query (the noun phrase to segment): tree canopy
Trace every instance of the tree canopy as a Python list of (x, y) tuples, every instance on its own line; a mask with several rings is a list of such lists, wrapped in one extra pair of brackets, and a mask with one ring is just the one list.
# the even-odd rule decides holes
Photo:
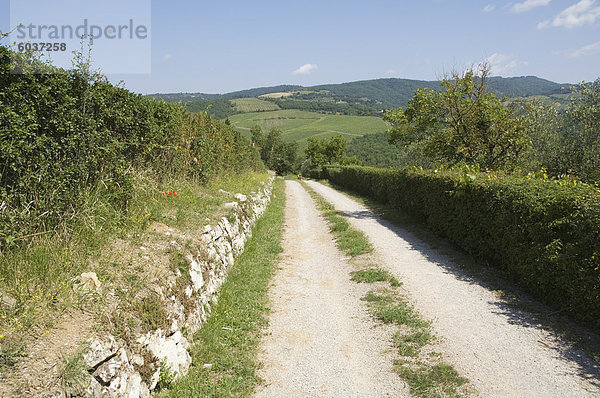
[(405, 109), (400, 108), (385, 114), (385, 119), (393, 123), (393, 127), (388, 132), (391, 143), (403, 146), (413, 145), (435, 161), (452, 164), (463, 163), (494, 169), (510, 167), (516, 163), (520, 155), (528, 147), (527, 130), (528, 121), (525, 109), (519, 101), (500, 99), (494, 94), (487, 91), (487, 78), (490, 70), (483, 66), (479, 71), (469, 70), (461, 74), (455, 73), (441, 82), (442, 90), (438, 91), (426, 88), (417, 90)]
[(337, 135), (328, 139), (312, 137), (308, 139), (308, 145), (305, 151), (306, 158), (310, 161), (311, 166), (316, 167), (328, 164), (341, 164), (347, 150), (347, 141), (341, 135)]

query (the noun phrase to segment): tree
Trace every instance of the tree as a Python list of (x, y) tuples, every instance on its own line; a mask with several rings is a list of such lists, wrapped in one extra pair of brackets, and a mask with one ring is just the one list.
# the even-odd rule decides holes
[(296, 142), (286, 143), (282, 141), (279, 141), (274, 148), (270, 166), (278, 175), (283, 175), (297, 171), (297, 155), (298, 145)]
[(574, 172), (580, 177), (589, 181), (600, 181), (600, 78), (592, 83), (582, 83), (577, 91), (579, 95), (574, 98), (566, 113), (566, 127), (563, 136), (562, 145), (566, 150), (566, 160), (569, 165), (569, 171)]
[(283, 133), (281, 129), (276, 127), (270, 129), (263, 141), (263, 144), (261, 148), (261, 157), (267, 166), (271, 167), (274, 151), (278, 143), (282, 141), (282, 135)]
[(255, 125), (250, 129), (251, 135), (251, 141), (253, 145), (257, 148), (262, 148), (264, 144), (264, 135), (262, 130), (260, 126), (259, 125)]
[(308, 145), (305, 151), (305, 157), (309, 160), (311, 167), (316, 167), (321, 166), (327, 163), (327, 160), (325, 154), (326, 141), (327, 140), (313, 137), (307, 139)]
[(528, 146), (527, 131), (527, 113), (520, 102), (497, 98), (494, 94), (488, 93), (486, 87), (489, 70), (486, 65), (482, 65), (478, 73), (472, 69), (461, 74), (453, 73), (451, 77), (442, 81), (442, 91), (427, 89), (417, 89), (414, 96), (410, 99), (406, 108), (386, 113), (384, 118), (393, 123), (393, 127), (388, 131), (390, 143), (405, 146), (413, 145), (435, 161), (453, 164), (464, 162), (468, 164), (481, 166), (489, 169), (508, 168), (514, 165), (523, 151)]
[(561, 141), (561, 131), (564, 127), (564, 118), (560, 112), (560, 106), (557, 104), (545, 104), (537, 100), (532, 100), (525, 104), (529, 117), (528, 129), (527, 134), (531, 144), (527, 151), (523, 154), (522, 158), (521, 165), (524, 170), (535, 171), (545, 169), (548, 174), (555, 176), (566, 173), (564, 157), (564, 147)]
[(271, 129), (265, 137), (259, 126), (254, 126), (251, 131), (252, 135), (252, 141), (255, 145), (260, 147), (261, 158), (267, 167), (275, 171), (280, 175), (293, 172), (297, 169), (297, 153), (298, 147), (297, 143), (285, 143), (282, 138), (283, 133), (281, 129), (277, 127)]
[(310, 162), (311, 166), (316, 167), (322, 166), (328, 164), (337, 164), (341, 163), (347, 150), (347, 140), (340, 135), (332, 137), (329, 140), (312, 137), (308, 139), (308, 145), (305, 151), (305, 155)]

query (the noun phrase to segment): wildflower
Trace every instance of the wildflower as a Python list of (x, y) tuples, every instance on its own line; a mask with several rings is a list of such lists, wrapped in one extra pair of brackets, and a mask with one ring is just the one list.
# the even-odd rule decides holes
[(173, 192), (173, 195), (176, 197), (178, 197), (178, 194), (175, 192)]
[(1, 316), (2, 319), (6, 319), (6, 316), (4, 315)]
[(167, 195), (172, 196), (172, 192), (171, 191), (167, 191)]
[(166, 196), (166, 195), (165, 191), (162, 191), (162, 195), (165, 196)]
[(4, 335), (0, 335), (0, 339), (4, 338)]

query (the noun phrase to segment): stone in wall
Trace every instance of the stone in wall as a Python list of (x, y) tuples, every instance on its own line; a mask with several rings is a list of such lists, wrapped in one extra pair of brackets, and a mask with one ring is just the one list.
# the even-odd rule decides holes
[[(231, 213), (229, 217), (222, 217), (215, 226), (207, 225), (203, 227), (202, 245), (204, 246), (202, 253), (188, 254), (190, 285), (185, 287), (185, 295), (188, 300), (182, 304), (176, 296), (165, 293), (174, 285), (168, 286), (164, 294), (168, 299), (165, 305), (171, 325), (168, 331), (158, 329), (137, 338), (137, 347), (128, 346), (124, 341), (116, 341), (111, 335), (101, 340), (93, 340), (83, 357), (89, 369), (90, 379), (87, 396), (94, 397), (119, 397), (142, 398), (149, 397), (151, 392), (157, 385), (161, 366), (166, 366), (174, 373), (176, 378), (186, 374), (191, 364), (191, 357), (188, 352), (190, 344), (181, 331), (184, 326), (191, 334), (197, 331), (208, 318), (212, 307), (218, 300), (219, 289), (225, 280), (229, 269), (234, 264), (234, 257), (243, 251), (245, 243), (252, 235), (252, 227), (262, 215), (270, 202), (274, 178), (272, 176), (261, 190), (248, 196), (240, 194), (232, 195), (237, 201), (224, 205)], [(150, 380), (146, 382), (138, 370), (143, 366), (154, 370)], [(152, 358), (152, 363), (144, 363), (144, 358)]]

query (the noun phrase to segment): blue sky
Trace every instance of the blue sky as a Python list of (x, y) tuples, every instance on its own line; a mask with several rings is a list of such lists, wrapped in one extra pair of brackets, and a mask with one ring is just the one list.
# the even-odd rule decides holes
[[(218, 93), (255, 87), (282, 84), (314, 85), (386, 77), (434, 80), (453, 70), (460, 70), (487, 58), (495, 75), (506, 76), (534, 75), (558, 82), (575, 82), (595, 80), (600, 76), (600, 0), (562, 0), (476, 1), (456, 0), (386, 1), (382, 0), (362, 1), (313, 0), (295, 1), (172, 1), (152, 1), (151, 44), (151, 74), (108, 75), (113, 82), (125, 80), (125, 87), (140, 93), (169, 92), (201, 92)], [(9, 0), (0, 0), (0, 30), (7, 31), (9, 27)], [(92, 16), (107, 8), (106, 2), (90, 2), (87, 6)], [(123, 17), (125, 7), (116, 5), (113, 12)], [(68, 13), (68, 7), (59, 7), (57, 12)], [(62, 4), (63, 0), (55, 0), (51, 4)], [(121, 0), (122, 5), (134, 0)], [(114, 57), (123, 57), (116, 51)]]

